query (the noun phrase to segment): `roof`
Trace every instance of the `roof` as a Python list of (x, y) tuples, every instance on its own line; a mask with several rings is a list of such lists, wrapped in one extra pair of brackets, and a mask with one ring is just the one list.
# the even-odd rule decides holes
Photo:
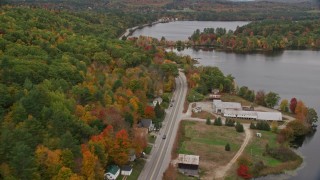
[(240, 103), (234, 102), (223, 102), (220, 100), (213, 100), (213, 106), (214, 104), (215, 108), (222, 109), (242, 109), (242, 107)]
[(120, 169), (119, 167), (115, 165), (112, 165), (108, 167), (107, 173), (110, 173), (115, 175)]
[(155, 107), (157, 103), (161, 104), (163, 100), (161, 97), (158, 97), (154, 99), (153, 102), (153, 103)]
[(195, 155), (189, 155), (183, 154), (179, 154), (178, 159), (178, 163), (188, 164), (193, 165), (199, 165), (199, 156)]
[(150, 119), (143, 119), (141, 120), (140, 121), (139, 125), (140, 127), (149, 128), (152, 123), (152, 120)]
[(249, 111), (235, 110), (225, 110), (224, 113), (227, 114), (231, 114), (243, 116), (257, 116), (257, 112), (255, 111)]
[(257, 112), (258, 120), (271, 120), (282, 121), (282, 116), (281, 112)]
[(132, 167), (128, 165), (125, 165), (121, 167), (122, 171), (131, 171), (132, 169)]

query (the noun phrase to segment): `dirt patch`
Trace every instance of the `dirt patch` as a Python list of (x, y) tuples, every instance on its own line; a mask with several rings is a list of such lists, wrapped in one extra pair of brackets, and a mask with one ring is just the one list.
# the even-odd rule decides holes
[(210, 118), (211, 120), (216, 119), (216, 118), (217, 117), (212, 114), (205, 111), (201, 111), (203, 112), (195, 113), (193, 111), (191, 117), (195, 118), (199, 118), (204, 119)]

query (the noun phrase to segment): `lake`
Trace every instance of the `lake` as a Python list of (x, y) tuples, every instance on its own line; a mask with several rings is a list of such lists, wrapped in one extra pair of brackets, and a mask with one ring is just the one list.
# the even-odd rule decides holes
[[(320, 52), (307, 50), (291, 50), (275, 53), (271, 55), (257, 54), (238, 54), (214, 51), (208, 51), (189, 49), (185, 49), (177, 53), (183, 55), (189, 55), (194, 58), (198, 58), (199, 64), (209, 66), (217, 66), (226, 74), (232, 74), (236, 79), (238, 86), (247, 86), (251, 89), (258, 90), (273, 91), (279, 94), (282, 98), (286, 98), (290, 101), (292, 97), (303, 100), (307, 106), (315, 108), (319, 115), (320, 111)], [(185, 40), (197, 29), (202, 30), (207, 27), (223, 27), (227, 29), (235, 30), (237, 26), (245, 25), (249, 22), (209, 22), (187, 21), (177, 21), (163, 24), (158, 24), (154, 26), (145, 28), (135, 32), (132, 36), (138, 36), (142, 35), (154, 37), (159, 39), (163, 36), (168, 40)], [(320, 133), (315, 133), (315, 136), (307, 137), (302, 146), (297, 150), (304, 158), (304, 163), (298, 170), (287, 174), (270, 176), (261, 179), (289, 179), (298, 180), (302, 179), (311, 180), (320, 180), (320, 157), (318, 153), (320, 152)]]

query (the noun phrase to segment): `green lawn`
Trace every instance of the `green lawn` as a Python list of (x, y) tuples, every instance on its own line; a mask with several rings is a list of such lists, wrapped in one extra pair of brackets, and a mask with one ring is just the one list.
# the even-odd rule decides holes
[(152, 146), (150, 145), (149, 145), (145, 148), (144, 152), (147, 154), (151, 154), (150, 153), (152, 149)]
[(149, 134), (148, 137), (148, 142), (154, 144), (156, 139), (156, 137), (152, 135)]

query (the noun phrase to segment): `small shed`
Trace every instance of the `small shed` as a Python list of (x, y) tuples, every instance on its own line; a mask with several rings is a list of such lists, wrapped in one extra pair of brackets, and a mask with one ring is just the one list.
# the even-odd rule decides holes
[(108, 167), (107, 171), (108, 172), (104, 174), (104, 179), (107, 180), (115, 180), (120, 174), (120, 169), (119, 167), (115, 165), (112, 165)]
[(193, 155), (179, 154), (178, 159), (178, 168), (180, 172), (188, 176), (192, 176), (197, 177), (199, 176), (199, 156), (195, 155)]
[(123, 166), (121, 168), (121, 175), (126, 176), (130, 176), (132, 172), (133, 168), (131, 166), (127, 165)]

